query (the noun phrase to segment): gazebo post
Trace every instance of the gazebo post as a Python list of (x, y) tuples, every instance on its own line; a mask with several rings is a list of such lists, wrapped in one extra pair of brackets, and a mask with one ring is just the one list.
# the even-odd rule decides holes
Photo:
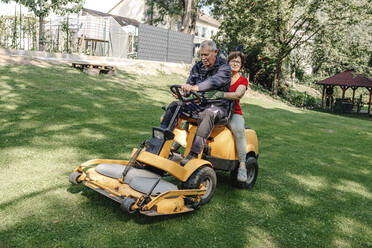
[(344, 86), (340, 86), (342, 90), (342, 98), (343, 100), (345, 96), (345, 92), (349, 87)]
[(367, 88), (370, 93), (368, 107), (368, 114), (370, 114), (371, 103), (372, 97), (372, 88)]
[(324, 109), (324, 106), (325, 104), (324, 105), (325, 99), (324, 100), (325, 96), (326, 85), (323, 85), (322, 96), (322, 109)]
[(355, 92), (358, 87), (352, 87), (353, 92), (352, 99), (352, 106), (354, 106), (355, 98)]

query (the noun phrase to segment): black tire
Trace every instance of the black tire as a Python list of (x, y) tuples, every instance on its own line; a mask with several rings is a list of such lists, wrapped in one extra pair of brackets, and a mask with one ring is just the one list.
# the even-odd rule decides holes
[(82, 182), (77, 179), (83, 174), (79, 172), (73, 172), (69, 175), (69, 179), (70, 183), (75, 184), (76, 184), (76, 185), (81, 183)]
[(199, 189), (202, 183), (206, 188), (206, 193), (202, 196), (200, 201), (200, 205), (203, 205), (209, 202), (211, 199), (213, 197), (217, 182), (217, 178), (215, 172), (211, 167), (207, 166), (202, 166), (204, 167), (201, 167), (193, 173), (185, 183), (183, 183), (182, 188), (187, 189)]
[(196, 202), (191, 198), (185, 198), (185, 205), (190, 208), (194, 208), (192, 209), (197, 210), (200, 208), (200, 202)]
[(258, 163), (256, 158), (251, 156), (247, 156), (246, 160), (246, 164), (247, 174), (248, 180), (245, 182), (240, 182), (237, 180), (237, 176), (239, 167), (238, 165), (230, 174), (230, 179), (232, 183), (232, 185), (237, 187), (239, 188), (248, 189), (253, 187), (254, 186), (257, 179), (258, 173)]
[(132, 206), (136, 203), (136, 199), (130, 197), (126, 197), (121, 203), (120, 206), (121, 210), (127, 213), (133, 213), (136, 211), (132, 209)]

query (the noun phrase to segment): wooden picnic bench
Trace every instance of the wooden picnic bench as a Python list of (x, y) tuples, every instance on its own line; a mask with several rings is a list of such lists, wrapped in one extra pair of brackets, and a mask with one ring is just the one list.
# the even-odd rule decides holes
[(114, 75), (116, 70), (116, 67), (111, 65), (97, 64), (86, 62), (73, 62), (72, 65), (73, 67), (81, 70), (82, 71), (91, 75), (106, 74), (110, 75)]

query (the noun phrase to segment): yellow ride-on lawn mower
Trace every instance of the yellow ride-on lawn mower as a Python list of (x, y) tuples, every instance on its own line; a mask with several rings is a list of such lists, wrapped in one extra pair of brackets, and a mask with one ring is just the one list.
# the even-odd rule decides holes
[[(181, 155), (172, 149), (172, 145), (177, 143), (185, 147), (184, 157), (189, 153), (197, 128), (197, 116), (183, 116), (178, 120), (179, 113), (183, 104), (190, 102), (200, 104), (203, 100), (199, 94), (192, 92), (189, 98), (183, 97), (180, 93), (180, 85), (173, 85), (170, 90), (179, 97), (178, 104), (170, 124), (178, 122), (177, 128), (173, 132), (168, 129), (163, 129), (159, 127), (153, 127), (151, 140), (145, 140), (138, 149), (134, 149), (129, 161), (119, 160), (97, 159), (88, 161), (80, 165), (70, 174), (69, 179), (71, 183), (76, 184), (83, 182), (88, 187), (120, 203), (121, 209), (130, 213), (138, 211), (142, 214), (150, 216), (178, 214), (192, 211), (209, 202), (215, 191), (217, 179), (214, 169), (230, 171), (232, 184), (242, 188), (250, 188), (255, 184), (258, 171), (258, 143), (256, 133), (253, 129), (246, 129), (245, 133), (247, 141), (247, 156), (246, 163), (248, 180), (244, 182), (237, 182), (237, 174), (239, 161), (235, 146), (234, 138), (230, 130), (226, 126), (228, 118), (219, 121), (214, 128), (203, 151), (197, 159), (190, 160), (185, 166), (181, 166), (177, 157)], [(182, 119), (186, 121), (186, 128), (182, 129), (180, 124)], [(175, 178), (172, 183), (169, 176)], [(177, 179), (180, 183), (174, 183)]]

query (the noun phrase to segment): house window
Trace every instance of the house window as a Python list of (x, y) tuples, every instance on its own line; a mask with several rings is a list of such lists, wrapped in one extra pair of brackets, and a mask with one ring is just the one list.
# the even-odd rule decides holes
[(204, 26), (202, 29), (202, 37), (204, 38), (206, 35), (206, 29)]
[(199, 28), (197, 25), (195, 28), (195, 36), (199, 36)]
[(214, 31), (212, 29), (211, 32), (211, 38), (214, 34)]

